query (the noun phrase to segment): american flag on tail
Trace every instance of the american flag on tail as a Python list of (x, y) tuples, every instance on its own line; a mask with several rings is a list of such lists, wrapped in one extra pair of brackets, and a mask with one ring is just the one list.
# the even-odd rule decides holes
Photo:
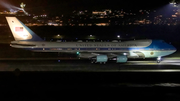
[(22, 32), (23, 31), (23, 27), (15, 27), (15, 31), (18, 32)]

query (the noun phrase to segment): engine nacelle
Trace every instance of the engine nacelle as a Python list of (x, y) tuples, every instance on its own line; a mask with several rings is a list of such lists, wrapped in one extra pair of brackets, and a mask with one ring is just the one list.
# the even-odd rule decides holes
[(96, 62), (107, 62), (108, 58), (107, 55), (98, 55), (96, 58)]
[(127, 56), (125, 55), (119, 55), (121, 56), (117, 56), (117, 63), (123, 63), (127, 62)]

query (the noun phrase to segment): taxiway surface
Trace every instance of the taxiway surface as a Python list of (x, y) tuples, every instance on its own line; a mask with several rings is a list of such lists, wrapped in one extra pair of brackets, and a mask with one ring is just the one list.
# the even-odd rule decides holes
[(156, 60), (150, 59), (152, 60), (130, 60), (126, 63), (122, 64), (117, 63), (114, 61), (107, 62), (106, 64), (102, 64), (98, 63), (94, 64), (91, 64), (89, 60), (69, 59), (71, 60), (61, 60), (57, 58), (15, 58), (17, 59), (11, 58), (0, 58), (0, 71), (15, 71), (13, 70), (18, 69), (21, 71), (75, 71), (94, 72), (180, 72), (180, 58), (176, 57), (173, 57), (169, 58), (163, 58), (163, 60), (161, 63), (157, 63)]

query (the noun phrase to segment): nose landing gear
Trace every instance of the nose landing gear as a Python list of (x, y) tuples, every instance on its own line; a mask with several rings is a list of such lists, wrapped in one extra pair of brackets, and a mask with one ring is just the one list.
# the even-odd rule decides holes
[(157, 63), (160, 63), (162, 59), (160, 58), (162, 57), (158, 57), (157, 59)]

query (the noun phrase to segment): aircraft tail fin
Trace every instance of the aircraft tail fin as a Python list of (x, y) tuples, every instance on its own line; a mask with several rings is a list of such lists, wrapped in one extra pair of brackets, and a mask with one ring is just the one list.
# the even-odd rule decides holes
[(44, 41), (30, 29), (15, 17), (6, 17), (6, 19), (13, 35), (16, 41)]

